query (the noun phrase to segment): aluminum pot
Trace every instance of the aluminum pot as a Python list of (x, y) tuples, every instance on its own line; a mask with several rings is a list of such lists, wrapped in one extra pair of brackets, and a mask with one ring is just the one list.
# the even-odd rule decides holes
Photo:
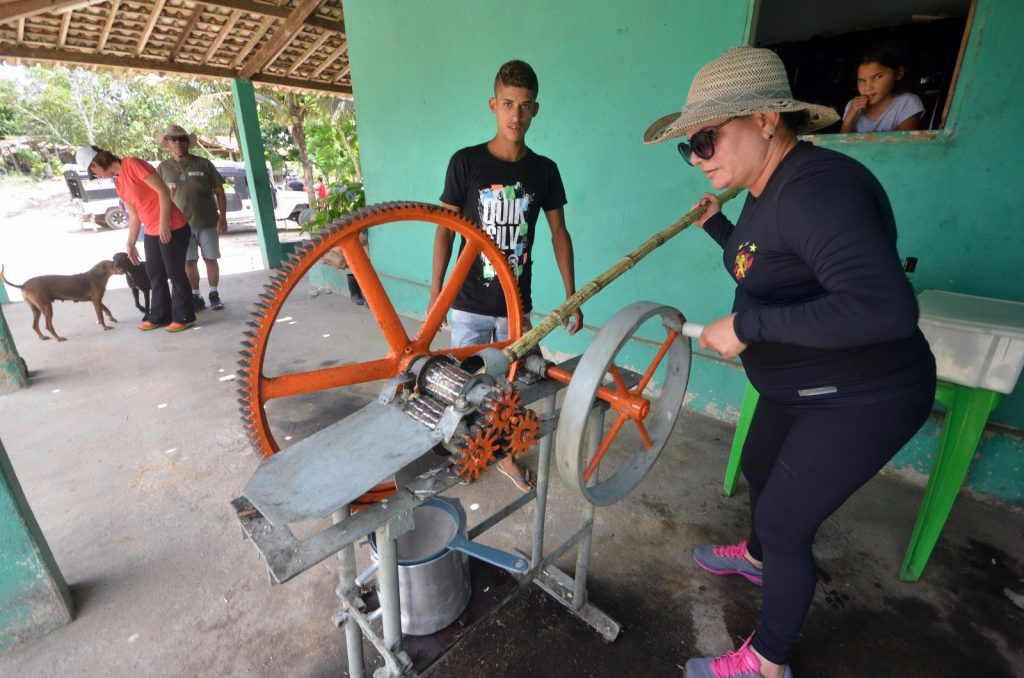
[[(514, 572), (524, 572), (529, 565), (525, 559), (487, 546), (469, 541), (466, 537), (466, 517), (459, 501), (433, 497), (413, 509), (414, 528), (397, 538), (400, 601), (402, 630), (407, 635), (429, 635), (446, 627), (459, 617), (468, 604), (472, 592), (467, 554)], [(377, 558), (376, 543), (372, 534), (370, 541), (374, 562)]]

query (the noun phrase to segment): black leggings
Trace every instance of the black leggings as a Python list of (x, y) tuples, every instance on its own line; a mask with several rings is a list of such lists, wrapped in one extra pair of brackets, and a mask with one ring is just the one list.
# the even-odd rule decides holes
[[(173, 321), (182, 323), (195, 321), (195, 312), (192, 304), (191, 289), (185, 270), (186, 255), (191, 236), (190, 226), (186, 225), (171, 232), (171, 241), (166, 244), (161, 243), (158, 236), (146, 234), (144, 238), (144, 248), (146, 256), (146, 269), (151, 285), (151, 302), (148, 320), (156, 324), (167, 324)], [(168, 277), (171, 282), (171, 288), (168, 287)]]
[(876, 404), (859, 406), (785, 407), (761, 398), (754, 414), (742, 453), (742, 470), (749, 484), (752, 527), (748, 543), (749, 554), (764, 563), (763, 600), (760, 620), (752, 644), (761, 655), (775, 663), (785, 663), (814, 596), (817, 575), (811, 546), (818, 527), (854, 493), (877, 473), (919, 429), (931, 411), (935, 393), (934, 378), (908, 394)]

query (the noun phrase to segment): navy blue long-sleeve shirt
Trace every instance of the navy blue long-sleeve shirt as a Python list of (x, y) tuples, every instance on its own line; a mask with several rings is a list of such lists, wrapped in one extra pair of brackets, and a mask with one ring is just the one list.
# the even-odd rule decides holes
[(885, 190), (867, 168), (848, 156), (801, 141), (782, 161), (757, 199), (749, 195), (735, 227), (721, 213), (706, 221), (704, 228), (724, 249), (724, 264), (736, 282), (734, 330), (748, 348), (740, 356), (751, 382), (762, 395), (782, 403), (798, 404), (841, 399), (851, 404), (883, 401), (934, 375), (934, 362), (927, 343), (917, 326), (918, 310), (915, 295), (903, 272), (896, 246), (896, 224)]

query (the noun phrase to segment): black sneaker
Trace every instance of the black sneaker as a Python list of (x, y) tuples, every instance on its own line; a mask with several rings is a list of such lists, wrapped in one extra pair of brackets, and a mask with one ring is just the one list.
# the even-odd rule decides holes
[(214, 310), (223, 310), (224, 306), (220, 299), (218, 291), (213, 291), (209, 293), (210, 307)]
[(192, 294), (193, 302), (193, 308), (196, 312), (204, 310), (206, 307), (205, 301), (201, 295), (197, 294)]

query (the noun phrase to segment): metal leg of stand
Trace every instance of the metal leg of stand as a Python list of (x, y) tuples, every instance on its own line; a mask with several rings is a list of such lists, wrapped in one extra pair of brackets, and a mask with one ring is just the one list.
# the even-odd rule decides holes
[[(364, 678), (363, 635), (355, 618), (350, 614), (345, 621), (346, 644), (350, 678)], [(349, 544), (338, 553), (339, 569), (339, 591), (344, 591), (353, 586), (357, 573), (354, 544)], [(332, 522), (336, 525), (350, 516), (349, 507), (345, 506), (332, 515)]]
[(383, 640), (386, 647), (392, 652), (397, 653), (401, 651), (401, 626), (398, 567), (397, 556), (397, 542), (387, 524), (376, 529), (376, 543), (379, 562), (378, 580), (380, 601), (383, 614)]
[[(539, 452), (533, 539), (531, 562), (532, 569), (538, 567), (543, 555), (546, 507), (550, 475), (550, 462), (555, 433), (553, 431), (541, 440)], [(543, 399), (541, 412), (546, 415), (554, 411), (556, 404), (556, 395), (553, 394)]]
[[(582, 516), (584, 524), (590, 523), (591, 527), (586, 536), (581, 540), (578, 550), (574, 584), (573, 607), (578, 610), (587, 602), (587, 591), (586, 587), (593, 534), (593, 521), (595, 517), (596, 509), (595, 505), (585, 501)], [(596, 407), (590, 412), (590, 423), (588, 429), (588, 443), (589, 451), (588, 458), (592, 458), (599, 447), (604, 434), (604, 424), (606, 408)], [(598, 481), (597, 472), (590, 479), (594, 484)]]

